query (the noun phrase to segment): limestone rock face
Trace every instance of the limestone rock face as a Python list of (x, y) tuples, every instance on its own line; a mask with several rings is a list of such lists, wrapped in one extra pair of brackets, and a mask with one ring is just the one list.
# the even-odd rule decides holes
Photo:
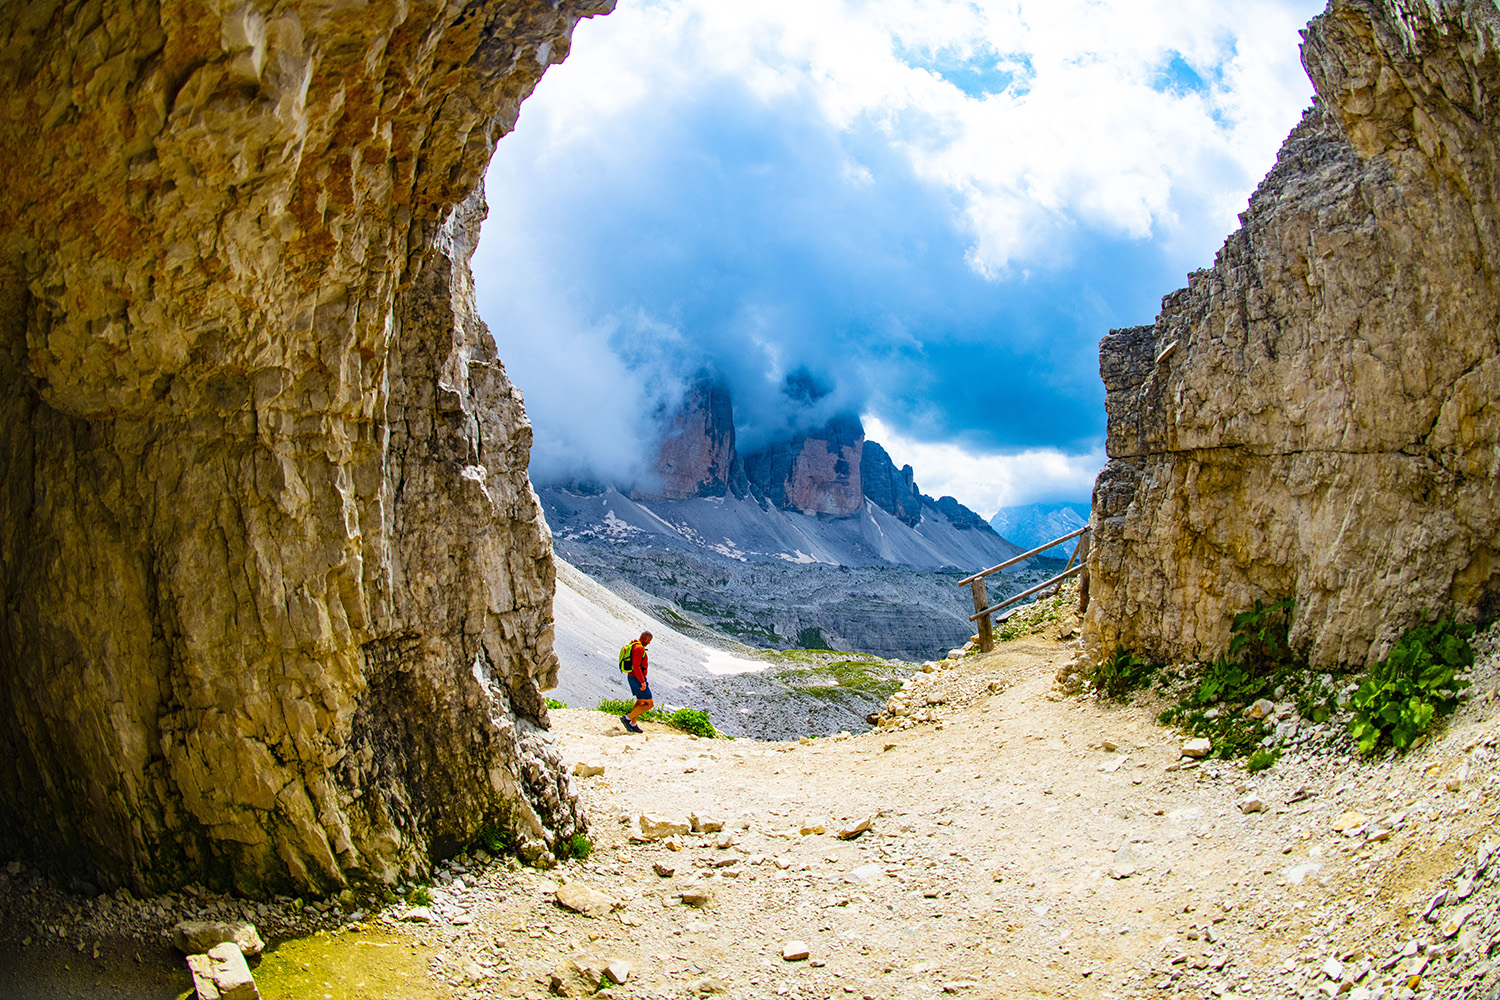
[(856, 416), (842, 416), (832, 419), (821, 429), (797, 434), (745, 457), (744, 466), (750, 485), (768, 497), (776, 506), (809, 514), (849, 515), (859, 512), (864, 502), (860, 471), (864, 440), (863, 426)]
[(861, 478), (864, 495), (881, 508), (909, 525), (914, 526), (920, 522), (924, 497), (914, 482), (914, 471), (911, 465), (905, 465), (898, 470), (884, 448), (876, 442), (866, 440), (863, 445), (861, 460)]
[(1497, 107), (1500, 32), (1492, 3), (1336, 0), (1307, 29), (1302, 57), (1319, 94), (1211, 268), (1191, 275), (1188, 288), (1168, 296), (1155, 326), (1114, 331), (1101, 344), (1101, 370), (1107, 389), (1109, 462), (1096, 484), (1088, 630), (1094, 646), (1182, 659), (1216, 655), (1227, 647), (1232, 616), (1260, 599), (1297, 598), (1292, 640), (1319, 666), (1358, 664), (1382, 654), (1395, 634), (1428, 612), (1491, 617), (1500, 609), (1500, 323)]
[(656, 469), (657, 481), (652, 489), (639, 491), (639, 495), (651, 499), (683, 499), (691, 497), (727, 495), (736, 466), (735, 429), (730, 395), (726, 386), (718, 380), (704, 378), (694, 384), (660, 443)]
[(0, 140), (8, 170), (0, 215), (0, 848), (141, 891), (192, 878), (254, 892), (396, 878), (491, 822), (511, 827), (534, 859), (582, 823), (560, 763), (548, 742), (542, 690), (554, 683), (550, 606), (554, 575), (548, 534), (526, 477), (531, 427), (475, 309), (468, 262), (485, 208), (480, 182), (491, 151), (547, 65), (563, 58), (576, 19), (609, 9), (611, 0), (518, 0), (167, 4), (138, 0), (75, 4), (43, 0), (0, 7)]

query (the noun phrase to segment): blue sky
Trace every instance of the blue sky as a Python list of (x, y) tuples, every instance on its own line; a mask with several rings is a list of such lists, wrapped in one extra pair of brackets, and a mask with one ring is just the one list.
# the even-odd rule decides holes
[(580, 23), (568, 61), (550, 69), (498, 150), (486, 180), (490, 212), (474, 263), (480, 306), (536, 427), (532, 474), (540, 481), (579, 474), (626, 481), (642, 469), (659, 406), (670, 407), (694, 373), (709, 368), (731, 383), (740, 433), (748, 446), (785, 431), (789, 413), (778, 391), (787, 373), (804, 368), (833, 389), (802, 421), (855, 411), (899, 463), (911, 462), (924, 492), (952, 495), (987, 516), (1003, 504), (1085, 499), (1102, 460), (1103, 397), (1096, 343), (1109, 328), (1153, 321), (1163, 295), (1184, 284), (1187, 271), (1208, 265), (1312, 94), (1297, 58), (1297, 31), (1322, 4), (1265, 0), (1082, 0), (997, 4), (933, 0), (758, 0), (623, 0), (614, 14)]

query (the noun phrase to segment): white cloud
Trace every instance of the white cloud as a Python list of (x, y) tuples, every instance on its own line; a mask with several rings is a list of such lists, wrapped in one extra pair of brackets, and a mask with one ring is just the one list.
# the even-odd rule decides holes
[[(536, 100), (546, 100), (555, 148), (587, 137), (591, 124), (642, 102), (690, 92), (716, 76), (733, 76), (763, 98), (797, 95), (817, 107), (835, 130), (875, 122), (920, 176), (950, 192), (973, 239), (969, 260), (978, 271), (993, 277), (1065, 257), (1070, 236), (1079, 226), (1134, 239), (1158, 236), (1186, 240), (1185, 251), (1206, 255), (1220, 240), (1312, 92), (1298, 63), (1296, 30), (1323, 7), (1319, 0), (1063, 0), (974, 3), (964, 0), (764, 0), (749, 4), (714, 0), (625, 0), (613, 15), (580, 24), (572, 60), (550, 71)], [(974, 68), (1016, 76), (1010, 87), (997, 93), (967, 93), (941, 75)]]
[(1007, 454), (988, 454), (972, 451), (956, 444), (924, 442), (905, 437), (872, 415), (862, 417), (868, 439), (881, 443), (897, 466), (909, 464), (916, 470), (918, 487), (930, 496), (950, 495), (987, 519), (1001, 508), (1045, 501), (1090, 501), (1094, 480), (1107, 459), (1102, 451), (1083, 455), (1070, 455), (1055, 449), (1033, 449)]

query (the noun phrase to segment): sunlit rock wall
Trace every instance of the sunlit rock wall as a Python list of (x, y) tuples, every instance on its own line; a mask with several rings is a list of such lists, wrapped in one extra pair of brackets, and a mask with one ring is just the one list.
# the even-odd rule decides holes
[(1124, 648), (1177, 660), (1214, 655), (1227, 647), (1231, 617), (1256, 599), (1297, 598), (1293, 640), (1319, 666), (1363, 663), (1424, 614), (1492, 617), (1500, 607), (1500, 287), (1500, 214), (1497, 210), (1497, 14), (1493, 3), (1407, 0), (1336, 0), (1307, 30), (1302, 54), (1320, 102), (1293, 132), (1212, 269), (1192, 274), (1187, 288), (1168, 297), (1155, 326), (1115, 331), (1101, 344), (1101, 368), (1107, 389), (1109, 463), (1095, 485), (1089, 634), (1099, 653)]
[(564, 57), (577, 18), (609, 9), (612, 0), (553, 0), (189, 3), (30, 0), (0, 7), (0, 144), (6, 171), (0, 214), (0, 845), (108, 886), (157, 887), (195, 878), (256, 892), (282, 887), (332, 889), (352, 880), (396, 878), (492, 822), (511, 827), (534, 858), (582, 822), (546, 736), (540, 688), (552, 684), (550, 539), (526, 477), (531, 428), (475, 310), (468, 262), (485, 208), (479, 182), (494, 145), (547, 65)]

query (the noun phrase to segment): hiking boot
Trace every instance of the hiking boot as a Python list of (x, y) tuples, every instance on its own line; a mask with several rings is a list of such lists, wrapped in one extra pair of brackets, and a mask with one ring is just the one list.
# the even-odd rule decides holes
[(627, 716), (622, 715), (619, 719), (627, 731), (638, 734), (643, 733), (643, 729), (639, 725), (635, 723)]

